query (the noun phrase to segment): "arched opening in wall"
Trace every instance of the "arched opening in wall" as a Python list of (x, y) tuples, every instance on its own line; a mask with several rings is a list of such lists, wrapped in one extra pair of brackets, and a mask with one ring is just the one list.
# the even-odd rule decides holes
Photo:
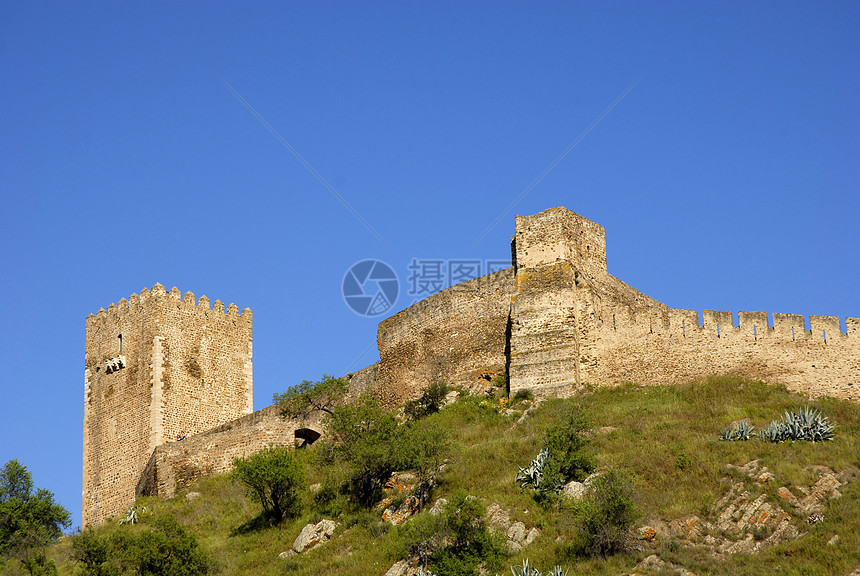
[(321, 433), (309, 428), (300, 428), (295, 431), (295, 449), (303, 448), (309, 446), (321, 437)]
[(117, 354), (121, 354), (123, 350), (122, 339), (122, 334), (119, 334), (117, 338)]

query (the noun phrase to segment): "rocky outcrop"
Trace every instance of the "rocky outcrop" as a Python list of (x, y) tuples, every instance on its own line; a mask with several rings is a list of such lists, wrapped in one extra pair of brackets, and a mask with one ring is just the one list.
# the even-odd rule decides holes
[(295, 540), (292, 548), (295, 553), (300, 553), (316, 547), (325, 543), (330, 539), (337, 525), (334, 520), (324, 519), (315, 524), (307, 524)]
[(823, 465), (810, 469), (819, 477), (811, 486), (780, 486), (774, 491), (773, 487), (779, 483), (779, 479), (756, 459), (741, 466), (727, 465), (726, 470), (746, 478), (731, 483), (728, 489), (709, 515), (714, 521), (704, 520), (695, 515), (674, 519), (667, 523), (652, 522), (653, 526), (644, 526), (639, 529), (639, 540), (650, 543), (662, 536), (684, 541), (692, 546), (704, 548), (716, 555), (729, 555), (739, 553), (755, 553), (781, 542), (797, 538), (804, 534), (806, 525), (821, 522), (827, 501), (841, 496), (838, 488), (850, 479), (850, 474), (839, 475)]

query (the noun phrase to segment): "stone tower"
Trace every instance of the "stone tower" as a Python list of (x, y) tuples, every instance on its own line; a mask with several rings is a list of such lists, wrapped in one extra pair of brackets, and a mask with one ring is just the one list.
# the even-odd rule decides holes
[(240, 313), (235, 304), (230, 304), (225, 311), (224, 304), (216, 299), (212, 308), (204, 295), (196, 303), (194, 294), (187, 292), (183, 298), (175, 286), (169, 293), (159, 283), (150, 290), (146, 289), (88, 317), (86, 323), (85, 394), (83, 436), (83, 489), (82, 524), (97, 524), (109, 517), (119, 516), (135, 501), (137, 484), (156, 446), (176, 440), (182, 435), (191, 436), (252, 413), (252, 313), (247, 308)]

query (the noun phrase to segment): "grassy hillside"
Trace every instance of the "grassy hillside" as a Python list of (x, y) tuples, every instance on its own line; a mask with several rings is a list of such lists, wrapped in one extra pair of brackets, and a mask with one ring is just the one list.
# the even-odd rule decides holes
[[(491, 573), (511, 573), (507, 565), (518, 565), (527, 557), (544, 571), (556, 563), (570, 569), (570, 574), (676, 573), (670, 564), (700, 574), (765, 574), (842, 575), (860, 567), (860, 405), (829, 399), (810, 402), (779, 387), (733, 378), (716, 378), (679, 387), (639, 387), (634, 385), (594, 390), (574, 399), (545, 401), (535, 408), (527, 401), (499, 406), (500, 397), (465, 397), (421, 421), (448, 429), (453, 445), (430, 502), (462, 490), (488, 504), (497, 504), (510, 513), (510, 519), (541, 530), (535, 541), (491, 568)], [(274, 528), (257, 521), (261, 509), (227, 475), (203, 479), (171, 501), (141, 501), (158, 515), (171, 514), (196, 536), (215, 574), (259, 576), (294, 574), (382, 575), (403, 556), (412, 523), (417, 525), (431, 506), (399, 528), (381, 520), (382, 509), (366, 511), (341, 506), (333, 539), (322, 546), (283, 560), (277, 554), (290, 549), (302, 528), (327, 516), (314, 507), (311, 489), (306, 494), (303, 514)], [(633, 497), (641, 515), (637, 525), (654, 527), (654, 540), (634, 538), (630, 551), (605, 558), (590, 558), (575, 545), (577, 532), (576, 508), (566, 504), (538, 505), (530, 491), (522, 489), (513, 481), (519, 467), (528, 465), (543, 445), (546, 428), (558, 422), (570, 402), (584, 407), (592, 424), (587, 443), (599, 470), (622, 469), (633, 484)], [(788, 410), (810, 405), (818, 408), (838, 427), (834, 441), (769, 443), (759, 440), (729, 442), (719, 440), (719, 432), (732, 422), (747, 418), (759, 429)], [(754, 553), (717, 554), (718, 547), (749, 537), (751, 546), (768, 540), (774, 529), (764, 523), (739, 533), (717, 527), (728, 507), (759, 499), (786, 516), (802, 535)], [(785, 499), (787, 492), (802, 500), (829, 468), (838, 480), (840, 497), (825, 498), (816, 518)], [(334, 471), (315, 458), (316, 445), (301, 452), (310, 485), (323, 484)], [(68, 539), (51, 550), (61, 574), (75, 574)], [(660, 567), (634, 566), (655, 553), (665, 563)], [(140, 529), (111, 524), (99, 530), (114, 531)], [(199, 492), (197, 499), (186, 499), (187, 492)]]

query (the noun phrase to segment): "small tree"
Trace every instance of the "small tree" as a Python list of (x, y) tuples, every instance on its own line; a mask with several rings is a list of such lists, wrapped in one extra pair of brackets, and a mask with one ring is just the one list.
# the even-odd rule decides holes
[(440, 576), (468, 576), (476, 573), (481, 562), (496, 566), (504, 552), (502, 544), (496, 536), (488, 530), (485, 519), (486, 507), (480, 500), (461, 491), (453, 493), (442, 513), (442, 528), (441, 533), (443, 540), (450, 544), (430, 555), (430, 567), (434, 573)]
[(16, 460), (10, 460), (0, 470), (0, 555), (19, 561), (23, 569), (32, 575), (40, 574), (56, 574), (56, 567), (45, 555), (45, 548), (61, 535), (63, 527), (68, 527), (71, 523), (71, 513), (55, 502), (53, 494), (44, 488), (34, 490), (32, 476), (26, 468)]
[(282, 416), (290, 418), (305, 416), (314, 411), (321, 411), (331, 415), (334, 408), (342, 399), (349, 387), (349, 381), (344, 378), (338, 378), (328, 375), (323, 375), (322, 379), (316, 382), (307, 380), (290, 388), (285, 392), (273, 395), (273, 401), (279, 405)]
[(382, 409), (372, 395), (365, 393), (353, 403), (336, 407), (326, 418), (326, 424), (333, 441), (324, 446), (324, 456), (327, 460), (339, 462), (345, 470), (347, 477), (347, 489), (358, 501), (362, 506), (370, 507), (381, 498), (383, 486), (397, 468), (402, 463), (402, 459), (397, 457), (396, 436), (398, 426), (394, 416)]
[(407, 417), (412, 420), (417, 420), (436, 412), (442, 407), (446, 396), (449, 391), (447, 384), (440, 382), (430, 384), (419, 398), (408, 401), (404, 406), (404, 412)]
[(398, 469), (412, 469), (416, 471), (421, 482), (430, 481), (439, 469), (450, 450), (450, 442), (447, 430), (437, 425), (425, 425), (425, 423), (412, 423), (406, 426), (399, 426), (394, 448), (394, 458)]
[(561, 412), (561, 421), (557, 424), (549, 427), (545, 434), (545, 446), (528, 468), (521, 468), (516, 480), (524, 487), (529, 487), (535, 490), (534, 497), (541, 505), (548, 507), (558, 503), (558, 494), (563, 488), (565, 484), (573, 480), (581, 481), (595, 469), (594, 458), (588, 450), (585, 434), (589, 427), (589, 421), (582, 407), (576, 404), (566, 404)]
[(626, 548), (629, 542), (631, 529), (638, 516), (632, 496), (632, 487), (623, 474), (619, 471), (612, 469), (596, 478), (590, 492), (582, 502), (578, 510), (578, 521), (582, 546), (586, 552), (593, 556), (604, 556), (622, 551)]
[(562, 414), (562, 421), (558, 424), (548, 428), (545, 437), (545, 444), (549, 451), (550, 457), (543, 476), (565, 483), (574, 480), (581, 481), (596, 468), (593, 457), (586, 449), (587, 442), (584, 433), (589, 429), (590, 425), (587, 415), (581, 407), (575, 404), (570, 404)]
[(301, 493), (305, 486), (304, 470), (293, 451), (283, 446), (271, 446), (246, 458), (238, 458), (234, 460), (233, 477), (246, 486), (255, 499), (260, 502), (264, 512), (271, 522), (278, 524), (285, 518), (295, 516), (301, 509)]

